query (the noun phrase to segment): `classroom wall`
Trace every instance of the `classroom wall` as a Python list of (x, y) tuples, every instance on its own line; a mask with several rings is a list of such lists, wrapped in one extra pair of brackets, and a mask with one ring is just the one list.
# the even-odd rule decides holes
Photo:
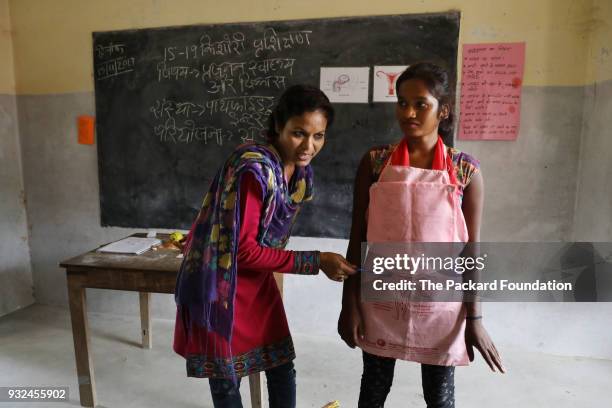
[(580, 161), (581, 165), (578, 183), (578, 190), (574, 223), (574, 240), (579, 241), (591, 240), (598, 241), (610, 241), (612, 237), (612, 160), (609, 155), (612, 150), (612, 135), (609, 127), (612, 110), (612, 2), (604, 0), (596, 0), (594, 4), (594, 17), (591, 24), (592, 33), (588, 49), (588, 71), (592, 82), (585, 89), (585, 101), (583, 115), (582, 139)]
[[(588, 202), (577, 198), (577, 188), (599, 191), (586, 170), (605, 167), (601, 155), (591, 165), (579, 165), (587, 149), (581, 146), (583, 137), (595, 141), (592, 150), (597, 152), (605, 137), (602, 127), (586, 127), (584, 120), (596, 111), (586, 109), (589, 103), (596, 105), (592, 86), (612, 80), (612, 72), (585, 62), (593, 58), (593, 43), (609, 44), (609, 32), (593, 31), (593, 20), (606, 20), (607, 5), (602, 0), (499, 0), (493, 8), (487, 0), (451, 0), (408, 2), (401, 0), (302, 1), (276, 0), (220, 2), (199, 0), (164, 2), (149, 0), (70, 1), (11, 0), (17, 82), (17, 100), (28, 213), (31, 227), (32, 260), (36, 299), (41, 303), (66, 305), (65, 273), (56, 266), (61, 260), (132, 232), (128, 229), (100, 228), (96, 146), (77, 145), (75, 119), (79, 114), (94, 114), (91, 31), (205, 23), (275, 20), (383, 14), (435, 12), (457, 9), (462, 12), (460, 43), (527, 41), (520, 135), (516, 142), (458, 142), (458, 146), (481, 159), (486, 188), (486, 203), (483, 224), (483, 241), (569, 241), (582, 226), (582, 216), (591, 212)], [(491, 316), (486, 324), (501, 344), (516, 344), (527, 349), (574, 355), (589, 355), (612, 358), (607, 323), (612, 315), (612, 307), (605, 305), (541, 304), (537, 305), (499, 304), (484, 306)], [(286, 279), (286, 308), (294, 331), (333, 337), (341, 289), (321, 276), (316, 278), (290, 277)], [(87, 297), (90, 310), (117, 313), (137, 313), (137, 294), (131, 293), (90, 290)], [(291, 240), (291, 248), (316, 248), (344, 252), (346, 241), (297, 238)], [(153, 315), (173, 319), (173, 296), (154, 295)], [(593, 119), (603, 121), (605, 106)], [(597, 209), (602, 217), (609, 217), (603, 205)], [(595, 237), (585, 227), (583, 237)], [(567, 324), (559, 328), (559, 320)], [(588, 314), (588, 321), (579, 318)]]
[(24, 191), (18, 130), (12, 38), (8, 0), (0, 0), (0, 62), (0, 121), (0, 316), (4, 315), (33, 303), (33, 286), (30, 259)]

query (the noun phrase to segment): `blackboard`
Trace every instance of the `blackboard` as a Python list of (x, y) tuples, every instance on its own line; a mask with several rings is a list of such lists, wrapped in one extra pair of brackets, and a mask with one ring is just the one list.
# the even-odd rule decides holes
[[(268, 115), (282, 91), (291, 84), (304, 83), (319, 86), (320, 67), (371, 67), (378, 65), (406, 65), (423, 60), (436, 62), (448, 68), (455, 88), (459, 21), (458, 11), (440, 14), (404, 15), (188, 26), (93, 33), (93, 50), (101, 214), (101, 225), (141, 228), (189, 228), (200, 207), (202, 199), (216, 171), (234, 147), (247, 140), (262, 141)], [(369, 103), (336, 103), (336, 121), (328, 133), (325, 146), (313, 163), (315, 175), (315, 200), (304, 207), (292, 235), (345, 238), (349, 235), (353, 180), (359, 159), (371, 147), (399, 139), (401, 135), (394, 119), (394, 103), (373, 103), (370, 89)]]

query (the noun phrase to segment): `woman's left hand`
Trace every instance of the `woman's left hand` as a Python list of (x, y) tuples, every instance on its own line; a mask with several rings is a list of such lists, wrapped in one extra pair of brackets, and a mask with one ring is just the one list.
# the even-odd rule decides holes
[(501, 373), (505, 373), (505, 369), (503, 365), (499, 354), (494, 344), (483, 325), (481, 320), (467, 320), (466, 322), (465, 341), (470, 362), (474, 360), (474, 346), (480, 353), (493, 372), (495, 372), (497, 368)]

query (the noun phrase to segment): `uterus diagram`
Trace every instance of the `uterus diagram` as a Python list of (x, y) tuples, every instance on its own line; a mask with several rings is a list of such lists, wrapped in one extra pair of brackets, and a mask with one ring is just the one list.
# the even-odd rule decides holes
[(395, 84), (397, 79), (408, 66), (375, 66), (373, 71), (374, 75), (373, 98), (375, 102), (396, 102), (397, 98), (396, 99)]
[(395, 96), (395, 81), (400, 74), (402, 72), (389, 72), (381, 70), (376, 71), (376, 76), (380, 78), (383, 77), (387, 80), (388, 87), (387, 88), (387, 95), (390, 96)]

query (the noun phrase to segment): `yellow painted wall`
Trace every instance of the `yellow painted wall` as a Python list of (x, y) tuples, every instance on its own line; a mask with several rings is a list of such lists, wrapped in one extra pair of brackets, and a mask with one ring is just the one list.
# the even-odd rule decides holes
[(9, 0), (0, 0), (0, 94), (15, 94), (15, 84), (14, 69), (13, 50), (10, 15), (9, 10)]
[(590, 52), (593, 12), (601, 4), (611, 0), (379, 0), (235, 0), (231, 1), (199, 0), (9, 0), (11, 9), (17, 78), (17, 90), (19, 94), (61, 93), (93, 90), (91, 31), (100, 31), (204, 23), (215, 23), (410, 13), (440, 12), (454, 9), (462, 12), (460, 43), (527, 41), (525, 85), (551, 86), (558, 85), (583, 85), (589, 81), (587, 60)]

